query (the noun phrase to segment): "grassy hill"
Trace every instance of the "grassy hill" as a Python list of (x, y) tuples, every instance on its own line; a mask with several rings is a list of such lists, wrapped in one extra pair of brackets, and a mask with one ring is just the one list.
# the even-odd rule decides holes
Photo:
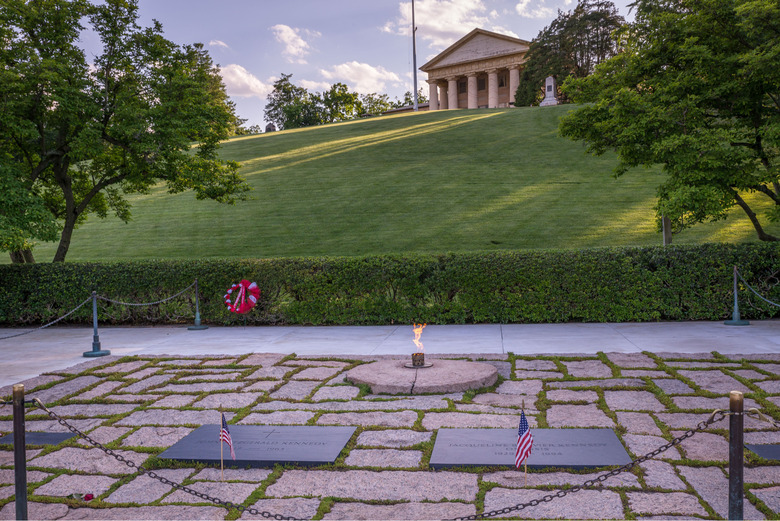
[[(114, 218), (103, 220), (93, 217), (74, 233), (68, 261), (121, 260), (148, 258), (197, 258), (383, 254), (394, 252), (430, 252), (644, 245), (658, 245), (662, 239), (654, 224), (655, 189), (662, 179), (660, 169), (635, 171), (616, 180), (611, 174), (617, 159), (610, 155), (597, 158), (585, 154), (583, 145), (557, 137), (557, 121), (571, 106), (540, 108), (425, 112), (238, 138), (224, 144), (223, 156), (241, 162), (241, 172), (254, 188), (253, 199), (233, 206), (195, 200), (192, 194), (169, 195), (162, 185), (146, 195), (131, 197), (133, 220), (127, 225)], [(754, 231), (740, 210), (724, 222), (704, 225), (674, 237), (675, 243), (756, 241)], [(34, 252), (39, 261), (50, 261), (56, 247), (54, 243), (39, 245)], [(778, 233), (780, 227), (774, 226), (768, 231)]]

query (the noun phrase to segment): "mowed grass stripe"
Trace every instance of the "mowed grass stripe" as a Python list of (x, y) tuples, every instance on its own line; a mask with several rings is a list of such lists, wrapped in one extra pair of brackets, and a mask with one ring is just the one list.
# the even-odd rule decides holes
[[(583, 145), (556, 136), (558, 119), (573, 106), (537, 108), (424, 112), (237, 138), (223, 144), (222, 156), (242, 163), (242, 173), (254, 188), (253, 199), (233, 206), (195, 200), (193, 194), (168, 194), (162, 185), (146, 195), (132, 196), (133, 220), (127, 225), (114, 218), (102, 220), (93, 217), (75, 232), (68, 261), (83, 261), (176, 258), (262, 257), (377, 254), (411, 252), (479, 251), (657, 245), (662, 240), (653, 220), (656, 188), (663, 178), (659, 168), (632, 172), (616, 180), (611, 173), (616, 163), (615, 155), (586, 156)], [(675, 243), (756, 241), (754, 231), (741, 211), (735, 211), (727, 221), (699, 226), (675, 237)], [(39, 261), (51, 260), (56, 244), (44, 244), (35, 249)], [(780, 226), (772, 225), (769, 232), (780, 233)]]

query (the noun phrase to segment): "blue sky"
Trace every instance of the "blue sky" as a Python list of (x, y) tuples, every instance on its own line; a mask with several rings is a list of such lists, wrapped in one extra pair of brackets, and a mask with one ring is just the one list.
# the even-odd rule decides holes
[[(179, 44), (199, 42), (205, 44), (215, 63), (219, 64), (228, 93), (236, 104), (239, 116), (248, 119), (247, 125), (263, 124), (263, 110), (273, 82), (283, 73), (292, 74), (292, 82), (319, 93), (339, 81), (360, 93), (386, 93), (393, 99), (412, 89), (411, 1), (390, 0), (139, 0), (140, 25), (149, 26), (153, 18), (161, 22), (167, 38)], [(417, 68), (476, 27), (531, 40), (556, 17), (558, 9), (569, 11), (576, 5), (576, 0), (415, 0), (415, 16), (417, 28)], [(615, 3), (623, 17), (629, 17), (627, 1), (619, 0)], [(418, 86), (427, 88), (424, 74), (418, 72)]]

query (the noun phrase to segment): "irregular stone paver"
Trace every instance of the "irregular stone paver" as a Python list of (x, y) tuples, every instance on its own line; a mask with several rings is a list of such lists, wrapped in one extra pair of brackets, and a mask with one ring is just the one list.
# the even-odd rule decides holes
[(673, 379), (652, 379), (653, 383), (661, 389), (666, 394), (671, 395), (694, 394), (696, 391), (682, 381)]
[(81, 508), (72, 512), (64, 519), (130, 520), (179, 520), (183, 521), (198, 520), (223, 520), (226, 512), (224, 508), (209, 506), (188, 506), (178, 505), (176, 506), (148, 506), (128, 508), (95, 509), (87, 508)]
[(163, 361), (160, 362), (159, 365), (164, 365), (169, 366), (167, 365), (186, 367), (202, 364), (202, 360), (198, 358), (182, 358), (178, 359)]
[[(171, 379), (171, 375), (153, 375), (145, 378), (118, 390), (119, 392), (132, 394), (142, 392), (148, 389), (156, 387), (163, 384)], [(155, 392), (159, 392), (161, 390), (156, 388)]]
[[(251, 495), (259, 485), (257, 483), (223, 482), (199, 481), (187, 486), (198, 492), (227, 501), (234, 503), (241, 503)], [(203, 503), (208, 501), (186, 492), (177, 490), (163, 499), (161, 503)]]
[(370, 446), (393, 447), (398, 448), (412, 446), (424, 442), (430, 441), (433, 433), (427, 432), (419, 432), (405, 429), (398, 430), (364, 431), (357, 437), (357, 446)]
[[(128, 416), (119, 420), (118, 425), (138, 426), (145, 425), (159, 425), (163, 426), (178, 425), (189, 425), (220, 424), (220, 413), (215, 410), (205, 410), (201, 411), (185, 410), (171, 410), (149, 409), (151, 410), (137, 411), (132, 413)], [(224, 412), (225, 416), (228, 421), (236, 414), (231, 412)]]
[(654, 514), (677, 513), (706, 516), (707, 512), (699, 503), (698, 499), (694, 496), (690, 494), (679, 492), (668, 493), (646, 492), (628, 492), (629, 507), (634, 513), (641, 514)]
[[(688, 459), (704, 461), (728, 461), (729, 457), (728, 452), (728, 442), (723, 436), (705, 432), (700, 432), (695, 435), (686, 439), (679, 445), (685, 452)], [(682, 435), (685, 431), (671, 431), (672, 435), (676, 437)]]
[(177, 382), (209, 381), (227, 381), (236, 379), (240, 377), (240, 373), (234, 372), (227, 372), (223, 373), (206, 373), (202, 374), (183, 377), (177, 380)]
[[(29, 502), (27, 510), (28, 515), (28, 519), (51, 520), (63, 519), (68, 513), (69, 509), (66, 504), (58, 503), (39, 503)], [(0, 510), (0, 520), (17, 520), (15, 503), (13, 501), (3, 506)]]
[(292, 380), (325, 380), (330, 378), (341, 372), (342, 368), (328, 367), (309, 367), (291, 376)]
[(755, 384), (758, 386), (769, 394), (780, 394), (780, 380), (771, 380), (769, 381), (759, 382)]
[(15, 488), (16, 487), (8, 485), (10, 486), (0, 486), (0, 500), (3, 500), (9, 498), (15, 494)]
[(266, 392), (280, 385), (280, 381), (274, 381), (262, 380), (254, 383), (242, 389), (242, 392), (265, 391)]
[(121, 381), (106, 381), (85, 392), (75, 396), (76, 399), (81, 400), (91, 400), (95, 398), (100, 397), (111, 392), (125, 383)]
[[(582, 490), (575, 494), (571, 494), (534, 507), (529, 507), (522, 510), (522, 519), (624, 519), (622, 502), (618, 493), (610, 491)], [(548, 494), (554, 494), (558, 491), (523, 489), (494, 488), (486, 493), (484, 504), (485, 511), (492, 511), (524, 503)], [(512, 512), (503, 517), (515, 517), (518, 512)]]
[(627, 412), (620, 411), (616, 413), (618, 419), (618, 423), (626, 428), (629, 433), (638, 434), (662, 435), (662, 431), (656, 424), (651, 416), (645, 413)]
[(128, 404), (75, 404), (52, 407), (51, 411), (63, 417), (82, 416), (112, 416), (129, 412), (136, 408), (136, 405)]
[(744, 369), (742, 370), (737, 370), (731, 371), (735, 374), (741, 377), (750, 380), (757, 381), (764, 380), (770, 377), (766, 375), (753, 370)]
[[(100, 427), (88, 433), (89, 437), (101, 444), (106, 444), (116, 440), (128, 432), (133, 429), (127, 427)], [(91, 444), (82, 438), (77, 441), (82, 445), (91, 447)]]
[(560, 372), (548, 371), (538, 371), (516, 370), (515, 373), (515, 378), (520, 379), (556, 379), (563, 378), (564, 374)]
[[(651, 452), (666, 444), (667, 440), (661, 437), (648, 435), (626, 434), (622, 436), (629, 449), (637, 458)], [(663, 459), (669, 459), (676, 460), (681, 458), (680, 454), (676, 447), (672, 447), (656, 457)]]
[(141, 380), (160, 371), (160, 367), (150, 367), (124, 376), (124, 378), (129, 379)]
[(743, 479), (744, 483), (770, 484), (774, 484), (778, 482), (778, 467), (774, 466), (767, 467), (745, 467), (743, 470)]
[[(705, 467), (701, 468), (681, 466), (677, 470), (694, 489), (699, 496), (706, 502), (724, 519), (728, 519), (729, 484), (727, 478), (721, 469), (714, 467)], [(744, 501), (743, 507), (744, 519), (765, 519), (764, 515), (759, 512), (749, 501)]]
[[(43, 374), (22, 381), (17, 383), (24, 385), (25, 393), (29, 393), (36, 388), (53, 382), (57, 382), (63, 380), (63, 376), (51, 374)], [(9, 397), (12, 393), (13, 384), (0, 389), (0, 395), (5, 395), (6, 393)]]
[[(14, 451), (0, 451), (0, 466), (14, 466)], [(26, 461), (29, 463), (32, 459), (40, 454), (43, 451), (39, 449), (26, 449)]]
[(319, 389), (312, 398), (313, 401), (338, 400), (349, 400), (356, 397), (360, 392), (359, 388), (352, 386), (342, 386), (328, 387), (324, 387)]
[(455, 500), (474, 501), (478, 490), (477, 475), (452, 472), (381, 471), (381, 472), (358, 470), (340, 471), (315, 471), (291, 470), (285, 472), (278, 480), (266, 489), (266, 495), (273, 497), (310, 496), (348, 498), (360, 500), (387, 500), (430, 501)]
[(122, 442), (122, 446), (157, 447), (168, 447), (176, 443), (195, 429), (184, 427), (166, 427), (142, 427), (125, 438)]
[(530, 360), (516, 359), (515, 364), (515, 368), (518, 370), (531, 370), (540, 371), (550, 370), (557, 371), (557, 366), (554, 361), (548, 360), (540, 360), (536, 359)]
[(494, 361), (486, 360), (481, 363), (486, 363), (494, 366), (497, 370), (499, 375), (508, 380), (511, 376), (511, 363), (502, 361)]
[(223, 358), (225, 359), (209, 360), (202, 362), (202, 366), (222, 366), (226, 365), (235, 364), (237, 360), (236, 358)]
[(664, 360), (689, 359), (694, 359), (709, 360), (714, 359), (713, 353), (705, 352), (682, 353), (666, 352), (659, 352), (655, 355)]
[(134, 361), (122, 363), (107, 367), (102, 367), (95, 372), (102, 374), (107, 374), (126, 373), (138, 370), (142, 367), (148, 364), (148, 362), (144, 360), (137, 360), (139, 361)]
[(170, 384), (164, 387), (155, 389), (155, 392), (190, 393), (195, 393), (199, 394), (203, 392), (225, 391), (236, 390), (244, 386), (245, 382), (201, 382), (203, 383), (191, 384)]
[[(701, 422), (708, 419), (711, 413), (656, 413), (657, 418), (673, 429), (690, 429), (694, 428)], [(769, 424), (750, 417), (744, 417), (744, 429), (766, 429)], [(729, 425), (728, 417), (712, 424), (709, 428), (723, 428), (728, 429)]]
[(268, 411), (297, 409), (304, 410), (329, 411), (331, 412), (340, 411), (398, 410), (403, 409), (422, 410), (448, 408), (449, 403), (440, 397), (420, 396), (418, 400), (410, 399), (386, 400), (369, 400), (345, 402), (294, 403), (283, 401), (263, 402), (253, 406), (252, 411)]
[(664, 371), (658, 370), (652, 370), (630, 369), (623, 369), (620, 374), (624, 377), (638, 377), (663, 378), (669, 376)]
[(567, 369), (567, 372), (574, 377), (611, 377), (613, 373), (611, 368), (599, 360), (586, 360), (582, 361), (564, 361), (563, 363)]
[(395, 427), (411, 427), (417, 421), (418, 417), (417, 413), (412, 411), (388, 412), (378, 412), (354, 413), (332, 413), (324, 414), (317, 419), (317, 425), (357, 425), (372, 426)]
[(31, 399), (36, 398), (40, 399), (43, 403), (48, 404), (56, 401), (64, 397), (78, 392), (101, 381), (100, 377), (88, 375), (90, 376), (81, 376), (55, 385), (49, 388), (31, 393), (25, 395), (25, 399)]
[[(520, 397), (524, 395), (488, 393), (484, 393), (473, 396), (473, 402), (479, 404), (487, 405), (510, 408), (517, 408), (521, 407), (523, 399)], [(533, 406), (533, 396), (529, 396), (526, 400), (526, 406)]]
[(552, 405), (547, 412), (547, 421), (549, 426), (553, 428), (558, 427), (608, 427), (612, 428), (616, 425), (605, 413), (597, 408), (596, 405)]
[(300, 400), (305, 398), (321, 383), (316, 381), (291, 381), (270, 394), (270, 396), (276, 399), (289, 399)]
[(476, 507), (471, 504), (453, 503), (449, 502), (441, 503), (403, 503), (392, 505), (375, 505), (360, 503), (349, 503), (339, 502), (334, 504), (330, 512), (323, 517), (324, 520), (384, 519), (389, 520), (449, 519), (465, 517), (476, 514)]
[[(33, 459), (29, 462), (29, 466), (76, 470), (91, 474), (132, 474), (136, 470), (97, 449), (86, 449), (71, 447), (67, 447)], [(119, 449), (116, 453), (138, 465), (142, 464), (150, 455)]]
[[(519, 425), (520, 415), (475, 414), (455, 412), (446, 412), (444, 413), (426, 413), (422, 422), (423, 427), (427, 430), (437, 429), (442, 427), (463, 428), (515, 428)], [(537, 427), (536, 418), (531, 415), (525, 415), (530, 427)]]
[(772, 373), (776, 375), (780, 375), (780, 364), (772, 364), (760, 363), (756, 363), (754, 366), (762, 370)]
[[(671, 399), (680, 409), (705, 409), (709, 411), (712, 411), (716, 409), (729, 409), (729, 397), (711, 398), (692, 396), (676, 396)], [(749, 398), (744, 398), (744, 407), (759, 407), (754, 400)]]
[(315, 412), (301, 411), (277, 411), (269, 413), (251, 413), (237, 423), (242, 424), (271, 425), (301, 425), (306, 424), (309, 420), (315, 416)]
[(780, 430), (773, 430), (771, 431), (749, 431), (744, 433), (744, 443), (749, 444), (780, 444)]
[[(310, 519), (315, 516), (319, 507), (321, 500), (318, 498), (297, 498), (293, 499), (261, 499), (250, 507), (262, 512), (267, 512), (273, 515), (280, 515), (284, 517), (296, 519)], [(246, 511), (240, 519), (245, 519), (253, 521), (257, 521), (258, 517)]]
[(118, 480), (107, 476), (83, 475), (74, 476), (66, 475), (59, 475), (51, 481), (42, 485), (35, 490), (36, 495), (64, 497), (73, 494), (92, 494), (96, 497), (103, 494)]
[(150, 407), (171, 408), (175, 408), (187, 406), (191, 404), (197, 397), (190, 395), (168, 395), (163, 398), (154, 402)]
[(118, 361), (120, 357), (113, 355), (112, 355), (89, 359), (88, 360), (74, 365), (62, 370), (50, 371), (50, 373), (73, 375), (86, 371), (98, 368)]
[(417, 467), (420, 463), (422, 456), (422, 452), (414, 450), (376, 449), (363, 450), (356, 449), (351, 450), (344, 463), (349, 466), (368, 467), (384, 467), (407, 468)]
[[(120, 487), (108, 496), (105, 501), (112, 503), (149, 503), (157, 500), (172, 490), (172, 486), (163, 484), (163, 483), (144, 474), (137, 477), (128, 483)], [(184, 468), (182, 469), (165, 469), (155, 470), (155, 473), (167, 479), (177, 483), (181, 483), (189, 476), (193, 473), (194, 469), (190, 468)]]
[(275, 353), (261, 353), (259, 354), (252, 354), (240, 361), (237, 365), (246, 366), (260, 366), (264, 367), (273, 366), (282, 360), (287, 355)]
[(104, 397), (108, 400), (121, 402), (126, 403), (139, 403), (143, 402), (156, 400), (162, 397), (162, 395), (152, 394), (146, 394), (142, 395), (130, 394), (125, 395), (123, 394), (115, 394)]
[(543, 384), (541, 380), (525, 380), (521, 381), (506, 381), (499, 385), (495, 392), (500, 394), (521, 395), (530, 395), (534, 396), (541, 392), (543, 387)]
[[(68, 428), (60, 424), (55, 420), (26, 420), (25, 427), (26, 432), (70, 432)], [(96, 427), (107, 420), (99, 419), (71, 419), (67, 422), (83, 432), (87, 431)], [(11, 433), (13, 430), (13, 421), (0, 421), (0, 432), (6, 432)]]
[(323, 367), (340, 368), (342, 369), (350, 365), (350, 363), (332, 360), (321, 360), (301, 358), (298, 358), (286, 361), (283, 365), (312, 367)]
[(610, 410), (649, 411), (662, 411), (667, 410), (665, 406), (659, 402), (657, 398), (652, 393), (645, 391), (604, 391), (605, 400)]
[(776, 513), (780, 513), (780, 486), (761, 489), (749, 489), (755, 495), (773, 511)]
[[(475, 404), (455, 404), (456, 411), (461, 412), (472, 412), (496, 414), (515, 414), (520, 412), (520, 408), (511, 409), (502, 407), (496, 407), (487, 405)], [(538, 414), (538, 411), (529, 407), (529, 405), (533, 407), (534, 401), (530, 396), (529, 399), (525, 401), (525, 409), (526, 414)]]
[(565, 389), (585, 387), (590, 388), (594, 387), (599, 388), (628, 387), (638, 388), (646, 386), (645, 385), (644, 381), (634, 378), (613, 378), (609, 379), (582, 380), (574, 381), (548, 382), (549, 387), (556, 389)]
[[(251, 468), (253, 469), (224, 469), (224, 480), (230, 481), (260, 482), (264, 480), (273, 472), (269, 469)], [(219, 481), (222, 479), (222, 472), (217, 468), (204, 468), (190, 479), (196, 480)]]
[(294, 367), (280, 366), (274, 366), (270, 367), (263, 367), (259, 369), (253, 373), (247, 378), (251, 379), (281, 379), (285, 377), (290, 372), (294, 371)]
[(545, 393), (548, 400), (556, 402), (567, 402), (584, 401), (590, 403), (595, 403), (598, 399), (598, 394), (594, 391), (582, 391), (560, 390), (552, 390)]
[[(28, 470), (26, 474), (28, 483), (35, 483), (43, 480), (52, 475), (49, 473), (38, 471)], [(13, 470), (9, 469), (0, 469), (0, 484), (6, 484), (11, 485), (15, 484), (15, 474)]]
[[(541, 473), (529, 472), (527, 487), (549, 486), (580, 485), (589, 480), (596, 478), (603, 473), (598, 472), (587, 474), (576, 474), (565, 472)], [(496, 483), (504, 487), (517, 488), (525, 488), (525, 473), (513, 470), (483, 474), (482, 482)], [(607, 478), (603, 483), (605, 487), (639, 487), (638, 477), (629, 472), (624, 472)]]
[(767, 400), (771, 402), (780, 407), (780, 397), (768, 397)]
[(665, 363), (669, 366), (677, 368), (687, 368), (685, 369), (694, 368), (736, 368), (741, 367), (741, 364), (728, 362), (709, 362), (687, 361), (673, 361)]
[(237, 409), (246, 407), (252, 404), (262, 397), (265, 393), (255, 392), (244, 392), (240, 393), (220, 393), (208, 395), (202, 399), (193, 403), (192, 406), (196, 408), (212, 408)]
[[(662, 461), (652, 459), (639, 464), (645, 473), (644, 479), (648, 487), (656, 487), (669, 490), (685, 490), (686, 486), (680, 478), (676, 474), (672, 465)], [(663, 455), (658, 457), (664, 457)]]
[(748, 393), (752, 391), (743, 384), (732, 377), (725, 374), (717, 370), (704, 371), (684, 370), (679, 370), (679, 374), (691, 380), (697, 385), (703, 389), (720, 394), (728, 395), (730, 391), (740, 391), (744, 393)]
[(622, 368), (655, 368), (656, 364), (653, 359), (642, 353), (624, 353), (613, 352), (609, 353), (606, 353), (607, 358), (616, 365)]

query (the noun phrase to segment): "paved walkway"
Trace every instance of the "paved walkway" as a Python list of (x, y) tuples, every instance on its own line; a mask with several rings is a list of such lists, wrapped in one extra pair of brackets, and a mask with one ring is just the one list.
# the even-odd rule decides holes
[[(619, 352), (625, 353), (642, 352), (708, 353), (714, 351), (724, 354), (755, 353), (780, 353), (780, 320), (752, 321), (749, 326), (727, 326), (720, 322), (639, 323), (467, 325), (426, 326), (422, 338), (427, 354), (531, 354)], [(311, 327), (211, 327), (207, 330), (191, 331), (184, 327), (105, 327), (99, 329), (100, 348), (116, 355), (233, 355), (264, 352), (305, 355), (405, 355), (413, 352), (411, 325), (397, 326)], [(18, 337), (0, 341), (0, 387), (49, 371), (66, 368), (85, 359), (81, 353), (92, 350), (93, 332), (91, 328), (59, 328), (53, 327)], [(0, 327), (0, 338), (25, 331)]]

